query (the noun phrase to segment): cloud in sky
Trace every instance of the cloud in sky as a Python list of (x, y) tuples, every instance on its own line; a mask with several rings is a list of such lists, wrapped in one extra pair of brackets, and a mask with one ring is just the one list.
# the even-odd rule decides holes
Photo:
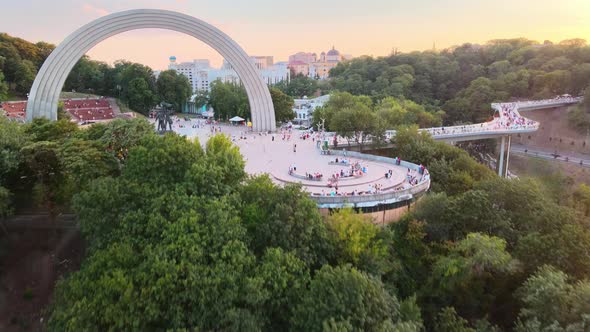
[(111, 13), (107, 10), (103, 8), (97, 7), (91, 4), (87, 3), (85, 3), (82, 7), (82, 9), (84, 13), (91, 14), (95, 16), (104, 16), (109, 14)]

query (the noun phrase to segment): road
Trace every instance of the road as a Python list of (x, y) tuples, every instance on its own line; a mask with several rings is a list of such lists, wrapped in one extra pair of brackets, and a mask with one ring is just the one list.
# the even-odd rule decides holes
[(511, 145), (511, 153), (515, 153), (520, 155), (524, 155), (548, 160), (552, 160), (569, 163), (585, 167), (590, 168), (590, 156), (581, 154), (566, 154), (557, 152), (557, 154), (539, 149), (527, 147), (522, 145)]

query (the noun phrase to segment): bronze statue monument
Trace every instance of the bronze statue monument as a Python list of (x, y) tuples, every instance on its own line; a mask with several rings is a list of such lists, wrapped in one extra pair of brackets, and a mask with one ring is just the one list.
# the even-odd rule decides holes
[[(172, 131), (172, 124), (173, 122), (171, 116), (173, 111), (165, 109), (161, 109), (156, 111), (155, 119), (157, 124), (157, 131), (161, 134), (162, 134), (168, 131)], [(168, 124), (169, 129), (167, 130), (166, 128)]]

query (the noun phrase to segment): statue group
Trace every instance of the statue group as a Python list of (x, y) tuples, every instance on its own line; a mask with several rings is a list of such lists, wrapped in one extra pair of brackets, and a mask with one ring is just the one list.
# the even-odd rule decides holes
[[(173, 122), (171, 116), (173, 111), (164, 109), (161, 109), (156, 112), (155, 118), (157, 125), (157, 131), (160, 133), (164, 133), (167, 131), (172, 131), (172, 124)], [(166, 128), (168, 124), (169, 130), (166, 129)]]

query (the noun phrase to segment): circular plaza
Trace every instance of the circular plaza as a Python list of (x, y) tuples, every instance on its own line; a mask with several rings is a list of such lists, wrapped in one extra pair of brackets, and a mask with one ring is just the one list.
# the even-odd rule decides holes
[(235, 126), (223, 124), (211, 124), (202, 119), (182, 119), (174, 116), (172, 130), (190, 139), (198, 138), (203, 146), (212, 135), (223, 134), (229, 136), (234, 144), (238, 146), (245, 161), (245, 170), (250, 174), (268, 174), (275, 183), (281, 185), (292, 183), (301, 184), (322, 211), (327, 212), (331, 209), (349, 206), (365, 213), (379, 213), (379, 222), (389, 222), (397, 219), (402, 212), (386, 217), (384, 212), (396, 210), (404, 211), (422, 194), (429, 189), (430, 181), (428, 171), (421, 166), (394, 158), (388, 158), (342, 150), (323, 150), (324, 140), (318, 133), (285, 129), (276, 133), (256, 133), (248, 131), (245, 126)]

